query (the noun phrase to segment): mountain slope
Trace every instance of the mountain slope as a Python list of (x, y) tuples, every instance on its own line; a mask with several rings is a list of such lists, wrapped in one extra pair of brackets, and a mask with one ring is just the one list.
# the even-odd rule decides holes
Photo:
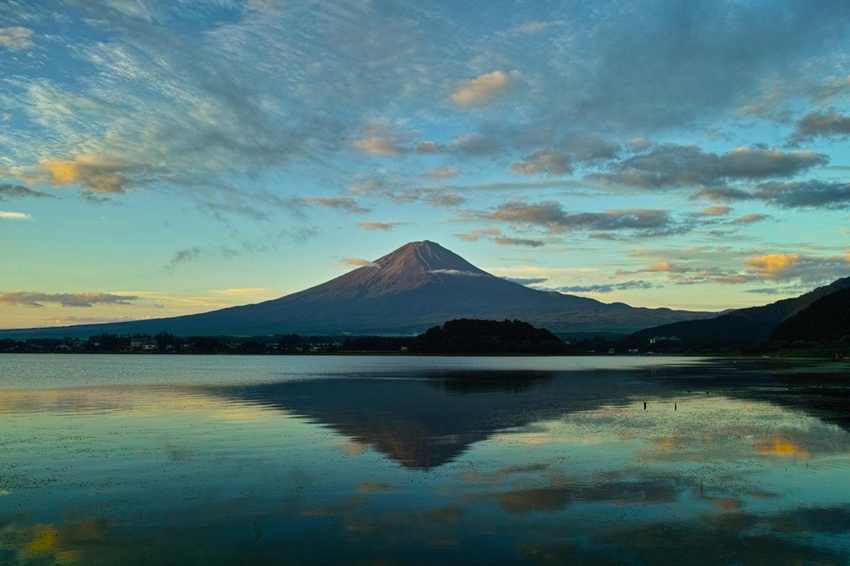
[(796, 341), (819, 342), (826, 344), (837, 342), (846, 336), (850, 336), (850, 287), (823, 297), (817, 300), (805, 309), (786, 319), (777, 327), (771, 337), (771, 341), (778, 341), (782, 340), (790, 342)]
[(559, 332), (631, 332), (649, 326), (708, 316), (712, 313), (636, 308), (620, 303), (606, 304), (592, 299), (532, 289), (494, 276), (476, 267), (459, 256), (433, 242), (423, 241), (409, 243), (372, 263), (309, 289), (266, 302), (174, 318), (64, 328), (1, 332), (2, 336), (84, 336), (104, 333), (152, 333), (164, 331), (179, 335), (269, 335), (285, 333), (316, 334), (402, 334), (422, 332), (428, 328), (456, 318), (518, 319)]
[(677, 337), (681, 340), (710, 343), (730, 342), (743, 343), (761, 342), (767, 340), (781, 322), (802, 311), (819, 299), (850, 287), (850, 277), (837, 280), (829, 285), (814, 290), (798, 297), (778, 301), (767, 305), (737, 310), (714, 318), (686, 321), (649, 328), (636, 333), (631, 338), (642, 340), (647, 340), (655, 336)]

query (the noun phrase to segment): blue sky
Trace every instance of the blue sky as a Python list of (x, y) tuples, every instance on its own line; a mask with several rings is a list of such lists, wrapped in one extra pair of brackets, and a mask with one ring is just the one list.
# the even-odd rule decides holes
[(101, 0), (36, 2), (7, 0), (0, 11), (0, 329), (172, 316), (273, 298), (318, 284), (415, 240), (434, 240), (489, 272), (533, 286), (643, 306), (716, 310), (773, 302), (850, 274), (850, 4), (844, 1), (704, 1), (492, 2)]

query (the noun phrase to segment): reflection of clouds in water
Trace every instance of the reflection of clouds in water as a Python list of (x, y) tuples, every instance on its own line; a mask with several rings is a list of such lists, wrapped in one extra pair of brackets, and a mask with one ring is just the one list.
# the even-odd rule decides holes
[(641, 523), (613, 527), (594, 536), (594, 541), (601, 546), (599, 552), (604, 552), (603, 548), (608, 547), (608, 552), (618, 549), (629, 552), (635, 563), (658, 564), (735, 564), (742, 565), (793, 564), (846, 565), (849, 557), (846, 550), (819, 547), (816, 541), (806, 537), (784, 538), (768, 532), (742, 532), (737, 529), (716, 528), (709, 523), (687, 524)]
[[(608, 541), (610, 555), (590, 553), (571, 545), (548, 547), (523, 546), (519, 554), (545, 563), (559, 557), (583, 563), (618, 563), (615, 558), (634, 544), (643, 563), (677, 563), (667, 557), (676, 555), (657, 534), (679, 521), (688, 526), (670, 535), (692, 537), (694, 547), (709, 546), (713, 543), (695, 539), (704, 536), (710, 539), (718, 529), (748, 539), (757, 547), (790, 532), (831, 532), (820, 515), (830, 505), (844, 505), (844, 490), (822, 492), (816, 474), (803, 490), (788, 483), (782, 471), (791, 459), (806, 460), (805, 473), (818, 473), (808, 463), (835, 461), (837, 467), (849, 467), (850, 433), (807, 415), (769, 404), (716, 397), (680, 397), (676, 412), (672, 401), (664, 404), (651, 399), (645, 412), (642, 400), (620, 407), (609, 406), (565, 415), (561, 420), (539, 422), (495, 435), (490, 441), (513, 453), (512, 461), (520, 457), (549, 463), (520, 478), (507, 478), (508, 467), (468, 470), (457, 477), (478, 486), (477, 501), (495, 502), (508, 515), (535, 515), (535, 521), (552, 520), (579, 537), (611, 536), (608, 525), (618, 520), (653, 526), (645, 530), (622, 531), (623, 541)], [(762, 564), (752, 552), (736, 543), (728, 560), (711, 548), (704, 563)], [(791, 556), (802, 557), (810, 550), (819, 558), (828, 557), (821, 541), (798, 544), (779, 541), (779, 547)], [(813, 508), (810, 522), (800, 508), (790, 515), (776, 514), (778, 506), (799, 505), (800, 498)], [(840, 524), (845, 517), (850, 521), (850, 506), (824, 514)], [(843, 564), (848, 556), (842, 549), (823, 564)], [(646, 541), (626, 540), (632, 536), (647, 537)], [(651, 528), (659, 529), (650, 541)], [(846, 550), (848, 540), (838, 545)], [(771, 550), (769, 556), (783, 556)], [(794, 472), (795, 479), (805, 469)]]
[[(98, 400), (99, 390), (25, 394), (10, 402), (32, 403), (32, 420), (45, 419), (46, 468), (31, 465), (33, 456), (21, 447), (18, 459), (30, 473), (60, 473), (61, 487), (36, 492), (23, 488), (35, 480), (0, 475), (0, 487), (13, 492), (2, 502), (10, 509), (26, 498), (62, 496), (18, 519), (0, 518), (0, 564), (8, 548), (21, 563), (138, 563), (142, 550), (157, 558), (145, 564), (200, 563), (198, 556), (221, 558), (218, 563), (276, 564), (290, 562), (334, 563), (331, 558), (350, 557), (349, 563), (409, 563), (437, 557), (444, 563), (482, 562), (480, 551), (490, 558), (531, 562), (599, 564), (633, 563), (756, 564), (789, 562), (780, 555), (825, 564), (847, 563), (850, 494), (840, 480), (849, 466), (850, 433), (779, 406), (715, 396), (656, 398), (624, 397), (614, 394), (576, 406), (568, 388), (544, 411), (538, 410), (551, 391), (533, 398), (534, 389), (515, 395), (437, 397), (411, 424), (407, 405), (394, 411), (365, 410), (356, 398), (352, 415), (368, 415), (361, 423), (342, 411), (297, 411), (275, 401), (288, 395), (221, 400), (197, 390), (163, 387), (155, 391), (111, 391)], [(61, 511), (66, 517), (78, 512), (138, 521), (106, 530), (98, 543), (94, 537), (76, 539), (67, 523), (45, 525), (39, 536), (31, 523), (54, 521)], [(70, 420), (63, 414), (38, 415), (46, 401), (54, 407), (113, 405), (104, 417)], [(130, 472), (115, 485), (114, 461), (103, 458), (110, 446), (122, 449)], [(391, 456), (418, 457), (426, 466), (412, 469), (382, 456), (378, 446)], [(25, 418), (11, 415), (20, 439), (33, 437)], [(491, 403), (505, 399), (523, 401), (503, 411)], [(432, 458), (447, 442), (464, 448)], [(252, 548), (253, 519), (265, 533)], [(153, 488), (165, 494), (161, 505), (148, 502)], [(40, 555), (20, 555), (34, 541)], [(89, 506), (87, 499), (95, 487), (101, 498)], [(93, 464), (83, 483), (80, 463)], [(744, 543), (767, 551), (761, 560)], [(240, 420), (263, 421), (256, 425), (235, 425)], [(673, 545), (692, 545), (687, 554)]]
[(340, 445), (339, 448), (342, 453), (347, 456), (354, 456), (362, 454), (366, 449), (366, 445), (355, 441), (351, 441)]
[(121, 418), (154, 417), (169, 418), (188, 413), (203, 414), (212, 419), (230, 422), (252, 422), (274, 420), (281, 420), (288, 412), (254, 403), (233, 401), (206, 394), (196, 388), (155, 385), (142, 388), (127, 386), (84, 387), (61, 389), (5, 390), (0, 398), (0, 415), (27, 415), (30, 419), (34, 415), (108, 415)]
[(366, 482), (357, 485), (354, 490), (360, 494), (366, 494), (388, 492), (393, 492), (398, 489), (386, 482)]
[(89, 553), (95, 553), (103, 550), (107, 538), (107, 523), (105, 519), (91, 518), (77, 518), (58, 524), (39, 524), (28, 526), (17, 525), (14, 521), (5, 525), (0, 534), (0, 549), (7, 548), (13, 553), (21, 564), (31, 564), (53, 563), (60, 564), (83, 563), (90, 558)]
[(578, 484), (531, 489), (524, 489), (492, 494), (492, 498), (496, 500), (505, 511), (516, 514), (523, 514), (535, 511), (559, 511), (574, 503), (604, 503), (616, 505), (650, 505), (670, 503), (677, 501), (682, 493), (693, 489), (694, 482), (673, 478), (660, 478), (636, 481), (589, 484)]
[[(723, 523), (677, 524), (657, 522), (620, 524), (608, 527), (579, 542), (565, 541), (551, 545), (537, 543), (516, 545), (518, 554), (542, 564), (572, 564), (607, 565), (622, 564), (624, 555), (629, 557), (628, 563), (645, 564), (689, 564), (696, 565), (737, 564), (742, 566), (772, 564), (808, 564), (831, 565), (847, 564), (848, 554), (844, 550), (818, 547), (815, 541), (809, 538), (786, 539), (764, 530), (771, 518), (762, 526), (755, 517), (739, 514), (727, 514)], [(745, 532), (756, 527), (759, 532)]]
[(845, 535), (850, 532), (850, 507), (844, 506), (842, 507), (816, 508), (800, 508), (782, 512), (769, 518), (768, 523), (771, 530), (790, 534), (817, 533), (839, 535)]
[(449, 507), (432, 510), (425, 515), (426, 521), (440, 524), (457, 522), (464, 518), (465, 513), (462, 509), (455, 507)]
[(307, 516), (323, 517), (346, 516), (355, 510), (364, 506), (368, 503), (366, 497), (356, 497), (345, 500), (338, 505), (329, 505), (306, 509), (301, 512), (302, 515)]
[(426, 541), (426, 545), (433, 548), (456, 548), (460, 546), (460, 542), (456, 539), (444, 538), (440, 538), (436, 539), (433, 539)]
[[(506, 539), (518, 557), (534, 563), (608, 565), (627, 563), (644, 564), (740, 565), (793, 564), (845, 565), (850, 556), (840, 541), (850, 528), (850, 510), (846, 506), (782, 511), (765, 515), (737, 512), (719, 514), (702, 521), (610, 521), (576, 537), (568, 525), (562, 523), (547, 536), (545, 528), (529, 539)], [(184, 529), (164, 526), (147, 530), (140, 537), (101, 518), (84, 518), (55, 523), (25, 525), (23, 519), (4, 522), (0, 535), (0, 555), (11, 564), (277, 564), (286, 562), (288, 550), (276, 529), (268, 528), (255, 548), (225, 534), (245, 525), (229, 522), (199, 538), (194, 528)], [(464, 512), (447, 508), (441, 513), (417, 513), (414, 509), (383, 512), (363, 506), (361, 500), (350, 500), (347, 504), (328, 509), (315, 517), (336, 517), (340, 522), (320, 538), (307, 535), (298, 540), (308, 549), (302, 558), (315, 558), (319, 564), (350, 556), (361, 558), (363, 563), (410, 563), (422, 558), (421, 551), (430, 548), (447, 553), (439, 558), (455, 563), (473, 562), (482, 555), (481, 541), (470, 541), (459, 525), (436, 520), (462, 517)], [(509, 563), (513, 556), (501, 549), (498, 557)], [(496, 537), (505, 537), (501, 528), (489, 532)], [(836, 545), (823, 544), (831, 539)]]
[(789, 439), (779, 436), (775, 437), (762, 439), (756, 442), (753, 449), (756, 454), (772, 456), (798, 457), (802, 459), (808, 459), (811, 455), (810, 450), (804, 446), (802, 446)]
[(474, 470), (468, 470), (461, 473), (460, 478), (465, 481), (481, 484), (501, 484), (510, 476), (535, 472), (544, 472), (549, 466), (546, 464), (532, 464), (534, 465), (509, 467), (500, 469), (492, 473), (484, 473)]
[(801, 564), (846, 565), (850, 555), (840, 544), (833, 548), (820, 546), (816, 537), (842, 535), (850, 531), (850, 510), (844, 507), (830, 508), (801, 509), (765, 516), (736, 512), (725, 513), (709, 517), (705, 522), (689, 523), (649, 522), (618, 524), (603, 528), (578, 544), (566, 542), (549, 546), (542, 544), (520, 544), (517, 548), (519, 554), (534, 559), (543, 564), (621, 564), (621, 556), (628, 555), (633, 563), (710, 565), (718, 564), (760, 565), (767, 564)]
[(742, 501), (736, 498), (728, 497), (716, 497), (708, 499), (717, 508), (724, 511), (736, 511), (742, 508), (745, 505)]
[(821, 455), (850, 453), (850, 433), (834, 425), (827, 424), (816, 418), (769, 404), (718, 397), (685, 397), (677, 399), (678, 410), (674, 410), (673, 401), (649, 401), (647, 410), (643, 410), (643, 400), (624, 406), (610, 406), (565, 415), (563, 420), (540, 423), (497, 436), (501, 441), (526, 445), (547, 445), (567, 447), (608, 444), (609, 450), (625, 450), (628, 445), (633, 451), (632, 458), (636, 463), (669, 462), (741, 461), (755, 456), (786, 457), (805, 459)]
[(57, 530), (51, 526), (47, 525), (38, 525), (33, 528), (30, 541), (23, 549), (23, 555), (35, 555), (53, 553), (58, 550), (58, 544), (59, 534)]

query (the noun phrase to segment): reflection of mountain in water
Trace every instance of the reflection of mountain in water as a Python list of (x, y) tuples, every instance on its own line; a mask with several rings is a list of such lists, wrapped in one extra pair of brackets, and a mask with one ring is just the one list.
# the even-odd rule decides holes
[(637, 400), (671, 399), (679, 395), (702, 392), (771, 403), (802, 411), (850, 430), (850, 415), (846, 403), (850, 390), (835, 374), (776, 373), (777, 364), (720, 361), (702, 366), (666, 367), (662, 369), (587, 371), (499, 371), (457, 370), (446, 372), (404, 373), (398, 376), (353, 375), (349, 377), (218, 388), (213, 393), (296, 413), (384, 454), (409, 468), (428, 470), (452, 461), (474, 443), (486, 439), (499, 431), (523, 427), (531, 423), (561, 418), (568, 414), (610, 406), (627, 405)]
[(497, 431), (523, 426), (532, 422), (557, 418), (565, 413), (597, 407), (602, 404), (625, 403), (636, 390), (634, 374), (592, 378), (588, 372), (576, 373), (512, 371), (454, 371), (406, 375), (404, 379), (326, 379), (217, 389), (216, 393), (290, 411), (331, 427), (355, 441), (367, 445), (410, 468), (430, 469), (452, 461), (474, 443), (486, 439)]

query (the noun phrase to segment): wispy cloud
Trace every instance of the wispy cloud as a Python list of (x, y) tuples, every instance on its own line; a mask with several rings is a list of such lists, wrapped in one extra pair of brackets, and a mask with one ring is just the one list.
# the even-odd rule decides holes
[(615, 276), (626, 276), (636, 274), (662, 275), (675, 284), (680, 285), (710, 284), (729, 285), (739, 285), (770, 282), (796, 285), (795, 290), (808, 288), (812, 285), (828, 283), (836, 279), (850, 275), (850, 258), (842, 256), (815, 256), (798, 252), (766, 253), (755, 255), (750, 252), (744, 251), (730, 254), (727, 250), (721, 253), (726, 259), (719, 264), (705, 262), (713, 253), (698, 253), (680, 254), (681, 260), (664, 260), (644, 268), (632, 271), (626, 270), (617, 270)]
[(308, 203), (338, 210), (345, 213), (364, 214), (371, 212), (371, 209), (360, 206), (352, 197), (311, 197), (303, 200)]
[(657, 286), (647, 281), (634, 280), (625, 282), (605, 284), (566, 286), (555, 289), (560, 292), (567, 293), (607, 294), (618, 291), (629, 290), (637, 290), (650, 289)]
[(751, 224), (761, 222), (769, 219), (770, 217), (766, 215), (760, 214), (748, 214), (736, 218), (731, 222), (741, 224)]
[(611, 165), (608, 171), (592, 174), (589, 178), (613, 185), (641, 189), (653, 189), (683, 187), (688, 188), (709, 187), (731, 181), (747, 181), (767, 179), (775, 177), (789, 177), (807, 171), (813, 167), (826, 165), (829, 161), (827, 155), (808, 151), (784, 151), (758, 148), (742, 147), (723, 154), (706, 152), (697, 146), (666, 144), (651, 147), (649, 151), (640, 153)]
[(405, 130), (388, 120), (378, 119), (372, 119), (368, 125), (367, 131), (364, 137), (353, 142), (353, 146), (362, 153), (384, 156), (401, 156), (416, 150), (412, 144), (419, 132)]
[(807, 284), (820, 284), (830, 282), (836, 279), (850, 275), (850, 258), (843, 256), (815, 256), (792, 252), (783, 252), (750, 257), (744, 262), (748, 269), (762, 280), (787, 282), (792, 281), (797, 281)]
[(32, 40), (33, 30), (19, 26), (12, 26), (10, 27), (0, 27), (0, 46), (14, 51), (32, 48), (34, 44)]
[(850, 116), (838, 115), (833, 107), (825, 111), (809, 113), (798, 121), (796, 130), (792, 136), (792, 140), (798, 141), (802, 141), (821, 136), (846, 136), (850, 135)]
[(612, 210), (601, 212), (567, 212), (559, 202), (550, 201), (532, 204), (521, 201), (513, 201), (501, 205), (495, 211), (475, 213), (477, 217), (508, 222), (515, 225), (541, 228), (550, 233), (563, 233), (573, 231), (594, 231), (598, 232), (629, 231), (636, 234), (645, 233), (659, 235), (663, 233), (671, 233), (688, 228), (675, 222), (668, 211), (639, 209), (631, 210)]
[(15, 184), (7, 184), (0, 184), (0, 201), (5, 201), (14, 198), (24, 198), (28, 197), (41, 198), (56, 198), (52, 195), (39, 191), (34, 190), (24, 186)]
[(231, 297), (260, 298), (274, 298), (282, 295), (283, 293), (274, 289), (264, 288), (230, 288), (232, 289), (214, 290), (210, 292), (214, 294)]
[(530, 278), (514, 277), (504, 277), (502, 278), (515, 283), (523, 285), (530, 286), (539, 285), (544, 283), (548, 281), (549, 279), (545, 277)]
[(697, 196), (711, 200), (728, 202), (743, 201), (760, 201), (780, 208), (793, 209), (845, 209), (850, 207), (850, 183), (832, 181), (810, 180), (808, 181), (774, 181), (761, 183), (749, 190), (723, 188), (702, 190)]
[(239, 238), (230, 240), (223, 244), (208, 244), (191, 246), (181, 249), (174, 253), (169, 261), (164, 267), (164, 271), (172, 273), (179, 267), (185, 264), (202, 259), (226, 260), (271, 252), (292, 244), (303, 245), (315, 235), (315, 231), (311, 228), (297, 228), (287, 228), (271, 231), (258, 238), (249, 239)]
[(51, 303), (58, 304), (64, 307), (91, 307), (97, 304), (128, 305), (140, 298), (138, 296), (130, 295), (118, 295), (106, 293), (95, 292), (51, 294), (39, 292), (13, 291), (0, 292), (0, 305), (12, 306), (17, 305), (39, 308), (44, 307), (44, 303)]
[(516, 174), (529, 175), (538, 175), (561, 176), (571, 173), (572, 171), (570, 156), (554, 150), (538, 150), (521, 160), (516, 162), (511, 166), (511, 170)]
[(501, 236), (501, 230), (497, 228), (490, 228), (486, 229), (475, 230), (469, 233), (463, 234), (455, 234), (455, 236), (464, 241), (470, 242), (474, 242), (479, 240), (483, 237), (488, 236)]
[(757, 199), (782, 208), (811, 208), (844, 209), (850, 207), (850, 183), (811, 180), (803, 182), (773, 182), (760, 184), (752, 196)]
[(19, 220), (30, 221), (34, 218), (29, 214), (18, 212), (0, 211), (0, 219), (11, 220)]
[(81, 325), (96, 324), (101, 324), (123, 322), (128, 322), (138, 320), (138, 318), (129, 316), (113, 317), (85, 317), (63, 316), (47, 318), (47, 322), (52, 325), (59, 326)]
[(434, 169), (430, 169), (425, 172), (424, 176), (431, 179), (446, 179), (455, 177), (460, 174), (460, 170), (456, 169), (440, 168), (436, 168)]
[(509, 72), (497, 71), (480, 75), (474, 79), (461, 81), (451, 96), (452, 101), (459, 106), (483, 105), (489, 103), (513, 89), (521, 77), (521, 73), (515, 69)]
[(459, 135), (452, 139), (451, 147), (458, 154), (476, 157), (487, 156), (491, 156), (505, 152), (507, 148), (504, 141), (496, 137), (478, 133)]
[(536, 248), (544, 246), (545, 242), (536, 239), (505, 237), (498, 237), (493, 239), (496, 244), (502, 246), (512, 246)]
[(408, 224), (405, 222), (400, 222), (397, 221), (393, 222), (358, 222), (357, 226), (366, 230), (373, 231), (389, 231), (400, 225)]
[(194, 261), (200, 258), (207, 253), (205, 249), (198, 246), (193, 246), (175, 252), (165, 268), (169, 270), (172, 270), (186, 263)]
[(343, 258), (341, 261), (342, 265), (352, 267), (379, 267), (377, 263), (361, 258)]
[(47, 160), (38, 164), (37, 169), (45, 175), (44, 180), (58, 187), (81, 186), (84, 190), (104, 194), (118, 194), (126, 192), (131, 183), (129, 175), (139, 171), (139, 167), (101, 156), (91, 155), (78, 155), (72, 160)]
[(466, 202), (466, 198), (448, 188), (432, 187), (391, 188), (384, 183), (375, 180), (350, 188), (352, 194), (374, 197), (379, 197), (397, 204), (409, 204), (421, 202), (434, 207), (445, 207), (452, 208), (460, 206)]
[(705, 208), (700, 212), (700, 216), (713, 217), (719, 217), (728, 215), (732, 211), (731, 207), (723, 205), (718, 205)]
[(519, 33), (531, 35), (541, 34), (558, 27), (564, 26), (566, 22), (562, 20), (556, 20), (554, 21), (531, 21), (523, 23), (516, 28)]

